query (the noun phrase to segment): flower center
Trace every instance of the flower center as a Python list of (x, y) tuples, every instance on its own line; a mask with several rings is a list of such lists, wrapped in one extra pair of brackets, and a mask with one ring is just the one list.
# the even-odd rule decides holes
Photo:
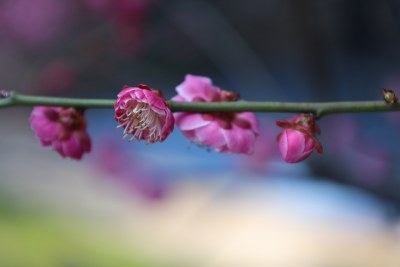
[(133, 136), (128, 141), (132, 141), (135, 139), (142, 140), (146, 140), (146, 143), (153, 143), (162, 140), (162, 125), (160, 119), (160, 115), (152, 110), (150, 106), (147, 103), (132, 101), (127, 106), (125, 114), (123, 114), (118, 118), (122, 123), (117, 127), (124, 127), (123, 137), (124, 139), (130, 134)]

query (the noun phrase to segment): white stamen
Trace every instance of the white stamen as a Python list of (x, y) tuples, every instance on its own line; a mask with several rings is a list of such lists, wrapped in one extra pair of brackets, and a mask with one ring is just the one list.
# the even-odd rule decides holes
[(159, 114), (153, 111), (150, 106), (146, 103), (139, 102), (135, 102), (127, 107), (126, 113), (122, 115), (117, 117), (120, 123), (117, 127), (124, 127), (123, 138), (124, 140), (130, 133), (132, 136), (128, 141), (138, 140), (145, 139), (147, 143), (153, 143), (161, 140), (162, 136), (162, 126), (160, 121)]

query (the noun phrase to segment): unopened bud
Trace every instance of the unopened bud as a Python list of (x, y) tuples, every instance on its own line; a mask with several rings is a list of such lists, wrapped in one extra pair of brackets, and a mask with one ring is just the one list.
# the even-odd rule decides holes
[(392, 105), (396, 104), (398, 101), (398, 99), (394, 91), (390, 89), (387, 89), (383, 88), (382, 91), (383, 96), (385, 101), (387, 104)]
[(279, 143), (279, 147), (283, 160), (289, 163), (296, 163), (301, 161), (307, 158), (315, 149), (320, 155), (323, 151), (322, 146), (315, 136), (317, 134), (320, 132), (318, 126), (315, 122), (312, 116), (307, 114), (298, 114), (297, 116), (290, 118), (286, 120), (279, 120), (275, 123), (280, 127), (284, 128), (283, 132), (278, 135), (277, 139)]

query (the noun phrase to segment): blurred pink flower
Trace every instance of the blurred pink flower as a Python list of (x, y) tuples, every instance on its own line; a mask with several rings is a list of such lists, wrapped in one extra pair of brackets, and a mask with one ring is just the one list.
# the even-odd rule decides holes
[(138, 194), (148, 200), (158, 200), (165, 196), (166, 186), (163, 180), (163, 178), (146, 169), (146, 165), (141, 161), (137, 161), (136, 157), (130, 153), (127, 152), (126, 148), (117, 143), (112, 139), (107, 137), (101, 139), (98, 143), (96, 151), (93, 157), (96, 171), (100, 171), (105, 174), (110, 176), (116, 184), (133, 192)]
[(69, 13), (68, 10), (68, 5), (71, 1), (65, 1), (61, 0), (57, 1), (51, 0), (6, 0), (1, 3), (0, 16), (0, 20), (3, 30), (7, 31), (12, 36), (19, 39), (25, 43), (33, 45), (39, 45), (53, 40), (61, 33), (63, 28), (66, 24)]
[(152, 1), (148, 0), (85, 0), (87, 6), (95, 12), (109, 17), (116, 28), (117, 37), (116, 38), (119, 47), (118, 51), (129, 54), (136, 52), (143, 43), (144, 25), (144, 21), (147, 10)]
[(118, 123), (118, 127), (123, 127), (124, 129), (123, 137), (125, 138), (129, 135), (132, 135), (129, 141), (138, 140), (146, 140), (146, 143), (163, 142), (173, 130), (174, 126), (174, 118), (170, 108), (166, 101), (161, 96), (160, 91), (151, 88), (145, 85), (141, 84), (136, 87), (125, 86), (122, 91), (118, 94), (118, 98), (114, 105), (115, 113), (115, 118)]
[[(253, 152), (255, 139), (259, 132), (258, 122), (254, 113), (248, 112), (235, 113), (231, 112), (203, 113), (192, 113), (178, 112), (174, 114), (177, 125), (186, 137), (197, 144), (204, 145), (214, 148), (217, 152), (230, 153), (239, 153), (250, 154)], [(233, 101), (237, 100), (238, 95), (234, 93), (222, 90), (212, 84), (212, 82), (208, 77), (196, 76), (188, 74), (185, 78), (184, 82), (177, 86), (176, 90), (179, 94), (173, 98), (174, 101), (189, 102), (214, 102)]]
[(239, 165), (243, 165), (246, 169), (246, 170), (258, 173), (262, 173), (268, 171), (270, 166), (269, 163), (274, 160), (278, 158), (279, 152), (278, 148), (275, 144), (275, 137), (277, 134), (276, 128), (272, 122), (268, 120), (264, 119), (260, 124), (260, 132), (256, 139), (253, 154), (240, 157)]
[(393, 169), (393, 159), (391, 154), (383, 147), (377, 144), (372, 140), (365, 139), (364, 133), (364, 129), (360, 129), (358, 122), (353, 116), (347, 115), (336, 115), (323, 120), (325, 132), (324, 137), (326, 146), (327, 156), (334, 160), (334, 164), (340, 167), (341, 172), (348, 172), (353, 177), (365, 184), (372, 186), (379, 186), (384, 184), (390, 176)]
[(281, 153), (282, 159), (289, 163), (296, 163), (301, 161), (307, 158), (315, 149), (318, 153), (322, 153), (322, 146), (316, 138), (314, 134), (319, 133), (319, 129), (311, 115), (301, 114), (286, 120), (279, 120), (275, 123), (279, 126), (284, 128), (284, 131), (278, 135), (279, 147)]
[(91, 142), (86, 130), (86, 121), (82, 113), (73, 108), (51, 107), (38, 106), (34, 107), (29, 119), (32, 128), (43, 146), (51, 146), (63, 157), (67, 157), (79, 160), (81, 159), (84, 153), (90, 152), (91, 148)]

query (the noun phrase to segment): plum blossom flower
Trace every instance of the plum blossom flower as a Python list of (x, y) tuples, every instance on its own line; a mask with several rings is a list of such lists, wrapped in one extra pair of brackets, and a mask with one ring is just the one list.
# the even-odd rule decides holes
[(86, 121), (82, 113), (74, 108), (53, 107), (35, 106), (29, 118), (30, 123), (33, 130), (43, 146), (51, 146), (63, 157), (67, 157), (79, 160), (81, 159), (84, 153), (90, 152), (91, 148), (91, 141), (86, 131)]
[(125, 86), (122, 91), (118, 94), (118, 98), (114, 105), (115, 113), (115, 120), (119, 123), (118, 127), (124, 127), (123, 138), (132, 135), (128, 141), (133, 141), (134, 139), (141, 140), (146, 140), (146, 143), (163, 142), (173, 130), (174, 126), (174, 118), (171, 110), (168, 104), (161, 96), (161, 92), (142, 84), (137, 85), (139, 86), (133, 87)]
[[(198, 144), (207, 146), (213, 148), (218, 152), (251, 154), (253, 152), (255, 139), (259, 132), (258, 122), (253, 112), (243, 112), (239, 113), (229, 112), (201, 113), (194, 113), (178, 112), (174, 114), (177, 125), (185, 136), (190, 140)], [(174, 101), (187, 102), (213, 102), (236, 101), (239, 96), (235, 93), (226, 91), (214, 86), (209, 78), (187, 74), (183, 83), (177, 86), (176, 90), (179, 94), (172, 98)]]
[(315, 135), (321, 131), (311, 115), (304, 114), (300, 114), (287, 120), (279, 120), (275, 123), (280, 127), (284, 128), (284, 131), (278, 135), (277, 140), (278, 138), (280, 152), (283, 160), (289, 163), (296, 163), (301, 161), (307, 158), (315, 149), (318, 153), (322, 154), (322, 146), (315, 136)]

